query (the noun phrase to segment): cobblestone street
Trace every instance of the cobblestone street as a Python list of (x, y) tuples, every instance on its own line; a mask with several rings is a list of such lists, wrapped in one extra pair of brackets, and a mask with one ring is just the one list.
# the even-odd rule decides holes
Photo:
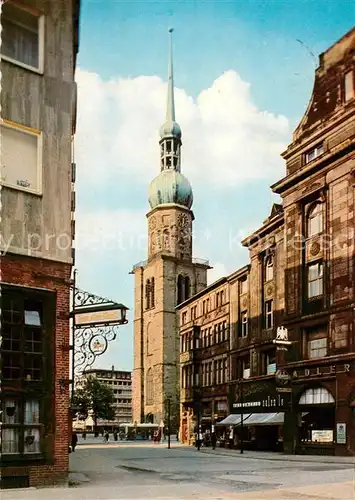
[(245, 453), (242, 457), (236, 452), (225, 450), (214, 450), (204, 449), (199, 453), (195, 449), (182, 447), (173, 441), (171, 450), (167, 449), (167, 443), (155, 445), (146, 443), (130, 443), (124, 442), (104, 444), (99, 440), (79, 443), (76, 451), (70, 455), (70, 486), (65, 488), (56, 488), (2, 491), (2, 500), (31, 500), (54, 499), (101, 500), (154, 498), (159, 499), (258, 499), (294, 499), (307, 500), (334, 499), (338, 500), (355, 499), (354, 472), (354, 460), (328, 457), (286, 457), (281, 455)]

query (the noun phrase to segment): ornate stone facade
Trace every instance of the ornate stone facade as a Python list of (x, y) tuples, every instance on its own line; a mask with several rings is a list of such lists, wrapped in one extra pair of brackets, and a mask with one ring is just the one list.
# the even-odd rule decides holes
[(172, 67), (172, 57), (170, 53), (167, 113), (166, 121), (160, 131), (161, 135), (160, 145), (161, 157), (160, 174), (151, 182), (149, 190), (149, 202), (152, 210), (147, 214), (148, 224), (148, 260), (134, 266), (135, 286), (134, 341), (133, 400), (133, 421), (138, 423), (149, 421), (166, 425), (167, 404), (170, 399), (171, 421), (173, 429), (178, 426), (179, 399), (179, 341), (178, 320), (176, 305), (206, 287), (208, 262), (204, 260), (196, 260), (192, 258), (192, 223), (194, 219), (192, 209), (192, 190), (188, 181), (181, 173), (181, 130), (175, 119), (174, 94)]
[[(355, 357), (354, 314), (355, 292), (354, 256), (355, 88), (355, 28), (320, 56), (312, 96), (307, 110), (293, 136), (293, 141), (283, 155), (286, 162), (286, 176), (271, 188), (282, 197), (282, 205), (275, 204), (269, 217), (259, 229), (241, 243), (249, 249), (250, 263), (226, 278), (228, 301), (226, 320), (230, 324), (229, 346), (229, 409), (235, 419), (243, 413), (246, 419), (243, 431), (236, 423), (234, 437), (245, 440), (249, 446), (282, 449), (287, 453), (355, 455), (354, 409), (355, 405)], [(181, 403), (190, 419), (193, 412), (202, 409), (190, 404), (189, 392), (201, 378), (201, 363), (209, 359), (211, 354), (201, 343), (201, 333), (193, 323), (194, 339), (187, 352), (181, 351), (181, 362), (191, 366), (192, 376), (189, 380), (190, 385), (181, 393)], [(184, 317), (209, 295), (209, 288), (180, 306), (180, 337), (185, 335)], [(282, 334), (291, 343), (276, 347), (275, 342), (277, 327), (283, 327)], [(212, 394), (220, 389), (212, 377), (207, 390)], [(266, 417), (271, 421), (264, 432), (259, 419)], [(204, 324), (206, 316), (198, 319), (198, 324)], [(251, 423), (259, 420), (257, 430)]]

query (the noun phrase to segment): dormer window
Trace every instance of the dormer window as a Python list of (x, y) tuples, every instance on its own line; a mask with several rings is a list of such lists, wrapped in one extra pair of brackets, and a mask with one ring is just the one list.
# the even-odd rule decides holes
[(306, 153), (305, 158), (306, 164), (314, 160), (320, 156), (324, 153), (325, 149), (323, 144), (318, 144), (318, 145), (310, 150)]
[(344, 93), (345, 103), (353, 98), (354, 98), (355, 93), (354, 84), (354, 75), (353, 71), (350, 71), (345, 74), (344, 81)]

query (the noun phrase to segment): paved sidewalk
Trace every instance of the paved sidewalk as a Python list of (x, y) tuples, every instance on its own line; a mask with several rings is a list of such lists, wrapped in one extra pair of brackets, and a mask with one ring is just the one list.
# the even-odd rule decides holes
[(194, 489), (194, 485), (179, 485), (179, 493), (166, 486), (158, 485), (149, 488), (145, 487), (107, 486), (91, 486), (79, 488), (59, 488), (15, 490), (2, 490), (1, 495), (1, 500), (123, 500), (146, 500), (147, 498), (157, 500), (277, 500), (355, 500), (355, 494), (354, 481), (344, 483), (337, 483), (289, 488), (275, 489), (263, 491), (241, 492), (236, 493), (224, 491), (212, 492), (206, 488)]
[[(221, 448), (217, 448), (214, 450), (209, 447), (205, 448), (201, 448), (200, 453), (211, 455), (224, 456), (230, 457), (234, 456), (247, 459), (280, 461), (285, 462), (300, 462), (321, 463), (353, 465), (355, 469), (355, 457), (324, 456), (314, 455), (285, 455), (284, 453), (272, 452), (262, 452), (246, 450), (241, 455), (240, 450)], [(181, 449), (190, 450), (192, 447), (181, 447)]]

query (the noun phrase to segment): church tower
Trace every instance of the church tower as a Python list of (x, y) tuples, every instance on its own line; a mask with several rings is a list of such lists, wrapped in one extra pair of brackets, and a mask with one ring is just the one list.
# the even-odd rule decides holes
[(178, 423), (179, 388), (179, 352), (178, 316), (175, 309), (177, 305), (207, 286), (208, 262), (201, 259), (197, 260), (192, 258), (192, 225), (194, 218), (192, 210), (193, 196), (192, 189), (188, 180), (181, 172), (181, 161), (182, 131), (175, 118), (172, 42), (172, 29), (169, 29), (169, 46), (168, 85), (166, 119), (160, 130), (160, 173), (149, 185), (149, 200), (150, 210), (147, 215), (148, 223), (148, 259), (134, 266), (132, 273), (135, 277), (134, 347), (133, 396), (133, 422), (143, 422), (166, 423), (167, 400), (170, 399), (171, 421), (173, 426)]

